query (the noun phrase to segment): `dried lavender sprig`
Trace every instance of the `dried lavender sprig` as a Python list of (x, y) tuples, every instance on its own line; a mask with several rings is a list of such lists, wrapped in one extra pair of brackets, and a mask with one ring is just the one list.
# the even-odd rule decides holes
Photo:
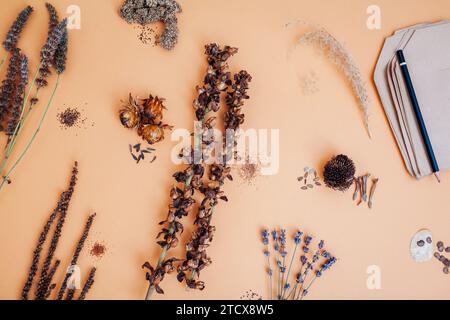
[(57, 73), (60, 74), (64, 72), (66, 68), (67, 55), (68, 49), (68, 32), (67, 28), (65, 28), (61, 41), (55, 53), (55, 68)]
[(26, 8), (21, 11), (16, 19), (10, 28), (3, 43), (5, 50), (12, 53), (16, 47), (22, 31), (27, 23), (29, 17), (33, 11), (33, 9), (31, 6), (27, 6)]
[[(55, 208), (49, 217), (41, 233), (39, 238), (35, 249), (33, 255), (32, 264), (26, 281), (22, 293), (22, 299), (27, 300), (29, 296), (29, 292), (32, 286), (33, 282), (38, 270), (41, 253), (51, 227), (54, 221), (60, 212), (60, 209), (66, 200), (66, 195), (70, 188), (70, 187), (67, 190), (61, 193), (57, 204)], [(76, 161), (74, 167), (72, 170), (72, 175), (70, 183), (70, 186), (72, 184), (72, 179), (77, 165)]]
[(94, 267), (93, 267), (90, 272), (87, 280), (78, 299), (79, 300), (84, 300), (90, 289), (94, 283), (95, 274), (97, 269)]
[(19, 79), (19, 83), (15, 91), (12, 106), (6, 128), (5, 132), (8, 136), (8, 143), (10, 142), (11, 138), (16, 132), (16, 128), (20, 120), (20, 118), (23, 113), (23, 103), (24, 99), (25, 89), (28, 83), (28, 59), (23, 53), (20, 57)]
[(268, 266), (269, 284), (269, 289), (270, 299), (272, 299), (273, 294), (272, 283), (272, 279), (273, 271), (271, 266), (270, 257), (270, 252), (269, 248), (270, 240), (270, 234), (268, 230), (264, 230), (262, 233), (262, 237), (263, 243), (266, 247), (266, 249), (264, 251), (264, 255), (267, 259)]
[[(70, 265), (72, 266), (76, 265), (80, 254), (84, 246), (85, 242), (88, 237), (90, 230), (96, 216), (96, 213), (93, 214), (89, 216), (84, 228), (82, 235), (79, 240), (74, 253), (72, 257)], [(60, 289), (57, 296), (57, 299), (60, 300), (62, 299), (64, 294), (67, 287), (67, 283), (70, 276), (70, 274), (66, 273)]]
[(77, 180), (78, 170), (77, 162), (76, 161), (72, 171), (72, 174), (68, 190), (65, 194), (59, 208), (60, 214), (59, 219), (54, 232), (47, 255), (42, 268), (39, 282), (37, 287), (36, 294), (36, 299), (43, 299), (48, 289), (46, 281), (50, 266), (52, 260), (58, 244), (60, 238), (67, 214), (67, 212), (76, 184)]
[(289, 266), (286, 278), (286, 282), (283, 288), (283, 290), (281, 298), (284, 299), (284, 297), (287, 292), (290, 288), (290, 284), (288, 283), (290, 274), (291, 272), (292, 266), (296, 253), (298, 247), (301, 243), (301, 238), (303, 234), (303, 232), (301, 231), (297, 231), (295, 235), (294, 240), (295, 245), (294, 249)]

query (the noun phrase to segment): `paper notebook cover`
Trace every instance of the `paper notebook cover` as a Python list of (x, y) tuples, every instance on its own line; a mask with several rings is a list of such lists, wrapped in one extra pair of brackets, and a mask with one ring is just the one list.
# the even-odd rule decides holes
[[(415, 30), (410, 40), (404, 47), (404, 53), (413, 84), (425, 123), (437, 161), (441, 170), (450, 169), (450, 24), (442, 24), (426, 28)], [(420, 170), (422, 175), (427, 175), (433, 173), (428, 160), (427, 154), (419, 150), (415, 150), (416, 155), (422, 164)]]
[[(406, 94), (402, 75), (397, 73), (398, 63), (396, 57), (396, 50), (404, 48), (410, 41), (416, 30), (423, 29), (435, 26), (448, 24), (448, 21), (441, 21), (433, 24), (418, 24), (395, 32), (394, 35), (386, 39), (380, 54), (374, 73), (374, 80), (388, 120), (404, 161), (406, 167), (410, 174), (418, 178), (429, 173), (431, 169), (428, 164), (428, 158), (423, 158), (425, 150), (418, 130), (417, 123), (410, 121), (412, 114), (406, 111), (411, 111), (408, 95)], [(423, 168), (423, 161), (425, 161), (425, 168)], [(419, 135), (419, 140), (416, 136)]]

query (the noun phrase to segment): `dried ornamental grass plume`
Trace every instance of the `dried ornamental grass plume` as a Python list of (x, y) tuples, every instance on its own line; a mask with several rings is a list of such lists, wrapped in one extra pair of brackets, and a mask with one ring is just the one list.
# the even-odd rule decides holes
[(370, 138), (371, 136), (371, 132), (369, 122), (369, 111), (370, 101), (365, 84), (362, 78), (361, 73), (347, 49), (336, 39), (324, 29), (319, 29), (314, 31), (308, 32), (301, 37), (298, 44), (312, 44), (317, 46), (319, 50), (325, 54), (329, 60), (333, 62), (344, 74), (350, 83), (358, 101), (361, 110), (363, 114), (364, 125)]
[(20, 49), (15, 48), (10, 58), (6, 78), (2, 81), (2, 85), (0, 89), (0, 131), (4, 130), (3, 122), (6, 120), (12, 101), (12, 97), (16, 89), (16, 83), (17, 76), (20, 71)]
[(25, 26), (27, 22), (29, 17), (33, 11), (33, 9), (31, 6), (27, 6), (24, 10), (22, 10), (10, 28), (3, 43), (5, 50), (9, 52), (13, 52), (16, 47), (22, 31)]
[(46, 79), (50, 74), (50, 67), (54, 64), (55, 54), (67, 30), (67, 19), (64, 19), (55, 27), (49, 35), (46, 42), (43, 47), (41, 51), (41, 62), (38, 79), (36, 79), (36, 86), (39, 88), (45, 87), (48, 83)]
[(350, 158), (342, 154), (334, 157), (325, 165), (323, 175), (326, 186), (332, 189), (340, 191), (346, 191), (353, 183), (356, 169), (354, 163)]
[(178, 40), (178, 27), (176, 14), (181, 12), (181, 6), (174, 0), (126, 0), (120, 10), (120, 16), (129, 23), (137, 23), (143, 25), (156, 22), (161, 22), (165, 24), (165, 29), (159, 38), (158, 44), (165, 49), (172, 50), (175, 46)]
[(20, 58), (19, 77), (18, 84), (12, 99), (12, 104), (9, 116), (5, 133), (9, 136), (11, 136), (15, 133), (22, 111), (24, 99), (25, 89), (28, 83), (29, 70), (28, 69), (28, 59), (25, 55), (21, 55)]

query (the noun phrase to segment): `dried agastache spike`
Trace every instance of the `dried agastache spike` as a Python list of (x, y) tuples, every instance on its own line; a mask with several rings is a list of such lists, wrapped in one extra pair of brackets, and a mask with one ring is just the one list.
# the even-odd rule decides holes
[(28, 83), (28, 59), (23, 53), (20, 57), (18, 79), (19, 77), (18, 83), (11, 101), (12, 103), (8, 121), (7, 120), (6, 133), (9, 137), (8, 141), (10, 141), (11, 137), (16, 133), (16, 129), (22, 112), (23, 102), (24, 97), (25, 89)]
[(27, 6), (26, 8), (22, 10), (10, 28), (3, 43), (5, 50), (9, 52), (13, 52), (16, 47), (22, 31), (27, 23), (29, 17), (33, 11), (33, 9), (31, 6)]

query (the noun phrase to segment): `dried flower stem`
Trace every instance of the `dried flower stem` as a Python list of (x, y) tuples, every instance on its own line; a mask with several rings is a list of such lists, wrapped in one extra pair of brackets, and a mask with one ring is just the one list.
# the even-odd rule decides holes
[(0, 185), (0, 191), (4, 185), (9, 179), (11, 175), (28, 151), (36, 138), (41, 128), (46, 116), (49, 109), (53, 101), (56, 92), (59, 85), (60, 78), (60, 74), (58, 74), (57, 77), (56, 83), (50, 98), (46, 107), (43, 113), (38, 126), (36, 130), (30, 140), (21, 154), (17, 160), (13, 165), (11, 168), (3, 178), (3, 179)]

